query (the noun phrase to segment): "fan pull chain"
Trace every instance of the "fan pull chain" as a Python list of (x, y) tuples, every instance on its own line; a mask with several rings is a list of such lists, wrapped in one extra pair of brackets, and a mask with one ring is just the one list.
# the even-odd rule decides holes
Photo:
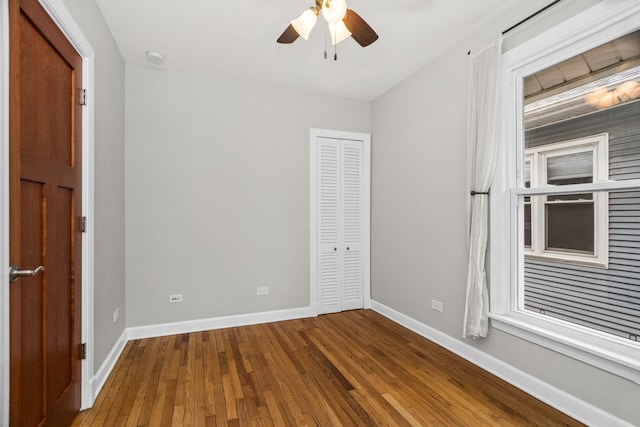
[(327, 28), (328, 27), (324, 26), (324, 58), (326, 61), (327, 57)]
[[(334, 61), (337, 61), (337, 41), (334, 45)], [(334, 34), (337, 39), (337, 24), (334, 24)]]

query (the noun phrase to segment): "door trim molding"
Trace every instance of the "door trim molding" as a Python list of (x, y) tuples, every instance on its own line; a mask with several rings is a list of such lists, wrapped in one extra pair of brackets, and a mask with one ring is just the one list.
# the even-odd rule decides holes
[[(82, 123), (82, 133), (83, 169), (82, 173), (83, 199), (82, 214), (88, 218), (88, 232), (83, 234), (82, 247), (82, 338), (87, 344), (87, 357), (82, 363), (82, 396), (81, 409), (92, 406), (94, 397), (91, 388), (90, 380), (93, 369), (93, 291), (94, 279), (93, 266), (94, 244), (94, 105), (94, 53), (93, 49), (62, 0), (39, 0), (40, 3), (80, 55), (83, 62), (83, 86), (89, 93), (87, 105), (83, 110)], [(0, 175), (0, 270), (2, 278), (0, 290), (0, 378), (0, 426), (8, 426), (9, 416), (9, 367), (10, 363), (9, 352), (9, 295), (8, 278), (9, 256), (9, 128), (9, 33), (8, 0), (0, 0), (0, 99), (0, 163), (2, 171)]]
[(314, 315), (318, 315), (318, 235), (317, 194), (318, 179), (316, 142), (319, 137), (338, 139), (363, 141), (363, 173), (365, 177), (362, 199), (365, 214), (363, 218), (363, 229), (365, 230), (362, 249), (363, 259), (363, 308), (367, 309), (371, 308), (370, 265), (370, 243), (371, 181), (371, 135), (366, 133), (350, 132), (324, 129), (310, 128), (310, 135), (310, 255), (310, 306)]

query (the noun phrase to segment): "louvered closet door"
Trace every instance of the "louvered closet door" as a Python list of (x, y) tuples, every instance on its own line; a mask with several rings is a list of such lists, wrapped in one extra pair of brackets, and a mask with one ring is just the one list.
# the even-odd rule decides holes
[(342, 279), (342, 310), (363, 308), (363, 285), (362, 244), (362, 177), (363, 149), (361, 141), (341, 141), (341, 185), (341, 214), (340, 218), (342, 247), (341, 259)]
[(319, 137), (318, 142), (318, 172), (319, 178), (318, 199), (318, 234), (319, 250), (318, 271), (319, 301), (319, 314), (341, 311), (341, 285), (342, 276), (339, 264), (340, 230), (340, 140)]
[(363, 148), (361, 141), (349, 141), (327, 138), (318, 138), (318, 233), (319, 255), (318, 264), (319, 314), (363, 307), (362, 210)]

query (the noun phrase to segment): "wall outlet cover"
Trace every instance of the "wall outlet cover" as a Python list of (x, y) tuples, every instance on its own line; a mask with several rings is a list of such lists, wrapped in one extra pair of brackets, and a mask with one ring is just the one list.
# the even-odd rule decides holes
[(181, 303), (183, 300), (183, 298), (182, 294), (177, 294), (173, 295), (170, 295), (169, 298), (169, 303)]
[(439, 301), (435, 300), (432, 300), (431, 302), (431, 306), (433, 310), (440, 312), (443, 312), (443, 303)]

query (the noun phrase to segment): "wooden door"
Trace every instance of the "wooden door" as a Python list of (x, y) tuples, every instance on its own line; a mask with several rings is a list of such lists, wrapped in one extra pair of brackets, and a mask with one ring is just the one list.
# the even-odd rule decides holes
[(363, 183), (363, 141), (319, 137), (317, 141), (318, 177), (317, 205), (318, 209), (318, 305), (320, 314), (360, 308), (363, 307), (364, 268), (362, 250), (364, 209), (362, 205)]
[(10, 48), (10, 262), (24, 270), (44, 265), (44, 271), (32, 277), (21, 277), (10, 285), (10, 426), (69, 425), (80, 408), (81, 384), (81, 188), (81, 121), (82, 113), (79, 96), (82, 79), (81, 58), (36, 0), (9, 0)]

